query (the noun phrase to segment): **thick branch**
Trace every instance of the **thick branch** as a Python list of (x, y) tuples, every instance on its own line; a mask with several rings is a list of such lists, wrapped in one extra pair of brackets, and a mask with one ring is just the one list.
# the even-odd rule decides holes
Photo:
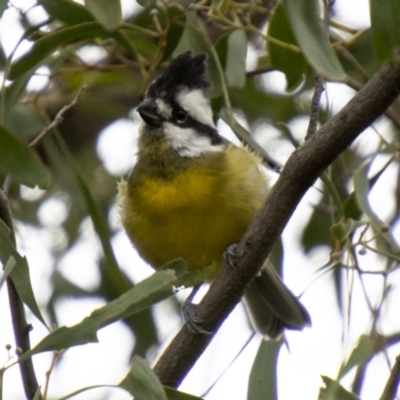
[[(302, 197), (320, 175), (352, 142), (355, 138), (387, 109), (400, 93), (400, 65), (392, 66), (385, 64), (377, 72), (342, 110), (291, 155), (277, 182), (271, 191), (265, 203), (239, 244), (237, 251), (238, 259), (235, 269), (226, 265), (197, 308), (197, 314), (207, 330), (215, 332), (239, 301), (249, 283), (254, 277), (273, 247)], [(155, 370), (164, 385), (177, 387), (209, 343), (211, 337), (200, 334), (192, 334), (184, 326), (174, 339), (157, 364)]]

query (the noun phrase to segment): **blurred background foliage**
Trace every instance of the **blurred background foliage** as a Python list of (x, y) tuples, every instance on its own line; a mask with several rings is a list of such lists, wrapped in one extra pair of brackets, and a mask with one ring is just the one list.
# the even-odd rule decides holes
[[(9, 175), (8, 195), (15, 220), (34, 226), (40, 226), (39, 209), (50, 199), (61, 199), (66, 206), (67, 213), (51, 249), (53, 260), (52, 293), (47, 304), (41, 304), (53, 324), (58, 325), (56, 305), (64, 297), (101, 297), (111, 302), (134, 284), (119, 268), (110, 241), (118, 228), (109, 222), (111, 211), (115, 208), (116, 178), (103, 166), (96, 149), (101, 131), (117, 121), (128, 117), (142, 99), (149, 83), (177, 55), (187, 50), (208, 53), (210, 74), (214, 84), (212, 102), (216, 118), (222, 118), (243, 141), (263, 154), (277, 169), (283, 164), (288, 154), (305, 139), (306, 128), (299, 133), (292, 130), (297, 121), (308, 121), (316, 73), (327, 83), (334, 82), (358, 90), (386, 59), (391, 62), (393, 48), (400, 44), (400, 10), (397, 2), (370, 0), (372, 28), (357, 30), (335, 19), (335, 8), (329, 9), (329, 2), (281, 0), (235, 1), (140, 0), (127, 12), (122, 13), (119, 0), (74, 2), (70, 0), (37, 0), (36, 4), (19, 11), (19, 22), (25, 32), (19, 43), (28, 43), (27, 50), (16, 57), (0, 48), (0, 66), (5, 78), (1, 95), (0, 174), (3, 183)], [(343, 279), (349, 268), (360, 272), (359, 255), (368, 250), (385, 259), (385, 277), (399, 265), (399, 245), (392, 232), (400, 220), (399, 180), (393, 192), (381, 194), (391, 198), (394, 207), (390, 217), (383, 222), (371, 207), (367, 196), (387, 168), (398, 168), (399, 131), (400, 121), (398, 100), (385, 115), (389, 125), (385, 132), (377, 132), (373, 145), (365, 149), (356, 144), (347, 150), (324, 174), (320, 200), (304, 230), (298, 234), (306, 254), (324, 244), (332, 249), (331, 258), (325, 267), (334, 267), (338, 303), (344, 317), (346, 312), (343, 300)], [(102, 246), (98, 262), (100, 283), (94, 290), (86, 290), (70, 281), (58, 271), (58, 262), (79, 240), (89, 215)], [(124, 320), (136, 337), (133, 353), (145, 356), (160, 340), (153, 314), (147, 309)], [(56, 116), (59, 111), (73, 100), (85, 84), (86, 88), (79, 101), (64, 114), (61, 123), (32, 149), (26, 147)], [(371, 309), (371, 332), (365, 332), (374, 344), (353, 365), (361, 364), (378, 349), (375, 344), (380, 309)], [(35, 198), (24, 196), (20, 184), (32, 187), (38, 183), (45, 191)], [(319, 106), (319, 125), (324, 124), (333, 114), (329, 104)], [(276, 70), (286, 77), (286, 90), (276, 89)], [(370, 173), (369, 169), (379, 155), (387, 161)], [(39, 76), (45, 80), (39, 89), (29, 87), (30, 82)], [(0, 2), (0, 13), (13, 5)], [(180, 307), (174, 303), (177, 314)]]

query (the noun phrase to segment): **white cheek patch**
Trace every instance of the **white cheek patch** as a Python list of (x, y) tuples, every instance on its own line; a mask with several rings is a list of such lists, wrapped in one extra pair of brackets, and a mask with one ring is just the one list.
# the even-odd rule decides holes
[(189, 113), (190, 116), (199, 122), (212, 127), (215, 127), (212, 117), (212, 110), (208, 99), (205, 95), (203, 91), (199, 89), (191, 91), (184, 87), (177, 95), (176, 99), (182, 108)]
[(164, 134), (173, 149), (177, 151), (180, 156), (185, 157), (196, 157), (207, 152), (215, 152), (224, 151), (225, 148), (225, 144), (213, 145), (211, 143), (211, 139), (207, 136), (200, 136), (194, 129), (188, 128), (182, 128), (171, 123), (166, 122), (164, 125)]
[(157, 106), (158, 111), (161, 115), (167, 119), (171, 118), (172, 114), (172, 109), (163, 99), (159, 98), (155, 100), (155, 102)]

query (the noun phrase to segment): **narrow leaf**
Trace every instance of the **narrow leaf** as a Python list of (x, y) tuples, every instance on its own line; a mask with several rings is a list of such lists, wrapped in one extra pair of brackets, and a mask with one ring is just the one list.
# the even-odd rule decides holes
[(41, 188), (45, 188), (49, 185), (51, 176), (49, 171), (41, 162), (38, 156), (13, 134), (0, 125), (0, 172), (5, 175), (9, 175), (17, 182), (30, 187), (40, 186)]
[(353, 350), (350, 356), (347, 361), (342, 367), (339, 373), (339, 380), (350, 371), (354, 367), (362, 364), (366, 362), (373, 353), (374, 349), (374, 344), (371, 338), (365, 335), (362, 335), (359, 340), (356, 347)]
[(400, 250), (399, 246), (395, 239), (390, 231), (387, 231), (388, 227), (378, 216), (374, 211), (369, 203), (369, 199), (370, 181), (367, 176), (371, 164), (371, 160), (366, 160), (356, 171), (354, 175), (354, 182), (356, 199), (359, 206), (362, 211), (367, 215), (371, 222), (374, 229), (381, 234), (381, 235), (394, 251), (399, 252)]
[(298, 53), (284, 46), (285, 43), (299, 47), (298, 43), (287, 18), (285, 8), (280, 4), (275, 10), (272, 18), (268, 26), (268, 35), (281, 41), (283, 45), (279, 45), (272, 41), (267, 41), (268, 47), (268, 51), (270, 58), (272, 67), (283, 72), (286, 76), (287, 82), (287, 91), (294, 90), (302, 81), (303, 75), (307, 67), (307, 62), (302, 53)]
[(8, 0), (0, 0), (0, 18), (2, 17), (3, 13), (7, 8), (8, 6), (8, 2), (9, 4)]
[[(228, 36), (227, 51), (225, 69), (225, 73), (228, 86), (231, 87), (242, 88), (246, 81), (246, 67), (247, 45), (247, 38), (244, 29), (236, 29)], [(236, 25), (241, 25), (240, 19), (236, 16), (234, 20)]]
[(21, 256), (16, 250), (10, 239), (10, 234), (9, 230), (3, 221), (0, 219), (0, 259), (4, 265), (7, 265), (10, 258), (13, 258), (16, 264), (9, 272), (10, 276), (20, 298), (38, 319), (47, 327), (36, 301), (31, 284), (28, 264), (26, 258)]
[(126, 377), (121, 382), (119, 386), (133, 395), (135, 400), (168, 400), (167, 396), (161, 383), (156, 375), (149, 366), (146, 361), (137, 355), (135, 355), (132, 362), (131, 368)]
[(382, 62), (391, 57), (394, 47), (400, 45), (400, 2), (397, 0), (388, 0), (384, 1), (380, 0), (370, 0), (370, 9), (371, 23), (375, 52), (379, 60)]
[(7, 122), (7, 120), (16, 103), (17, 103), (21, 95), (24, 91), (32, 75), (33, 71), (29, 71), (21, 75), (16, 79), (9, 85), (3, 89), (5, 98), (4, 99), (4, 106), (2, 110), (3, 114), (2, 116), (2, 120)]
[(277, 387), (277, 364), (279, 352), (284, 340), (262, 340), (250, 373), (247, 400), (278, 400)]
[(339, 382), (332, 379), (326, 376), (322, 376), (323, 384), (324, 382), (325, 387), (320, 389), (318, 400), (359, 400), (359, 398), (342, 387)]
[(86, 22), (91, 22), (95, 20), (92, 15), (86, 8), (80, 4), (71, 0), (39, 0), (38, 2), (46, 11), (51, 17), (55, 19), (65, 23), (69, 25), (74, 25)]
[(15, 79), (32, 68), (36, 67), (43, 62), (45, 58), (51, 54), (61, 46), (75, 41), (78, 39), (89, 39), (104, 34), (104, 29), (95, 22), (87, 22), (77, 25), (60, 29), (45, 36), (37, 40), (28, 52), (12, 64), (9, 72), (8, 79)]
[(14, 257), (12, 256), (10, 256), (7, 261), (4, 267), (3, 275), (1, 279), (0, 280), (0, 291), (2, 287), (2, 286), (9, 276), (11, 272), (14, 268), (16, 264), (16, 261)]
[(167, 396), (168, 400), (203, 400), (202, 398), (186, 393), (177, 390), (169, 387), (164, 386), (164, 390)]
[(334, 51), (330, 45), (328, 37), (322, 25), (318, 0), (303, 0), (299, 1), (287, 0), (282, 0), (290, 23), (297, 40), (305, 56), (314, 69), (324, 77), (334, 80), (343, 80), (346, 76), (344, 71)]
[(109, 0), (105, 1), (93, 0), (85, 0), (85, 3), (88, 9), (99, 23), (108, 31), (112, 31), (116, 30), (122, 21), (122, 14), (120, 0)]
[[(102, 328), (118, 320), (126, 318), (174, 294), (174, 288), (182, 285), (188, 275), (192, 276), (193, 273), (187, 272), (187, 264), (181, 259), (167, 263), (166, 269), (159, 270), (148, 278), (140, 282), (128, 291), (114, 300), (102, 307), (94, 311), (80, 323), (71, 327), (62, 326), (47, 336), (34, 348), (20, 357), (21, 362), (35, 354), (52, 350), (59, 350), (75, 346), (93, 342), (97, 342), (97, 331)], [(199, 277), (202, 277), (200, 272)]]

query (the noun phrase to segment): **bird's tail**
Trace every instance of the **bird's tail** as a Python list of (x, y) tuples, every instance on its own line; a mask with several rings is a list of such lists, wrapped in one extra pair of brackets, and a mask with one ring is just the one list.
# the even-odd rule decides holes
[(246, 291), (244, 297), (244, 301), (254, 328), (265, 337), (276, 338), (280, 336), (285, 328), (295, 330), (300, 330), (307, 326), (311, 326), (311, 320), (307, 311), (297, 298), (284, 284), (272, 265), (267, 261), (261, 270), (260, 274), (257, 276)]

